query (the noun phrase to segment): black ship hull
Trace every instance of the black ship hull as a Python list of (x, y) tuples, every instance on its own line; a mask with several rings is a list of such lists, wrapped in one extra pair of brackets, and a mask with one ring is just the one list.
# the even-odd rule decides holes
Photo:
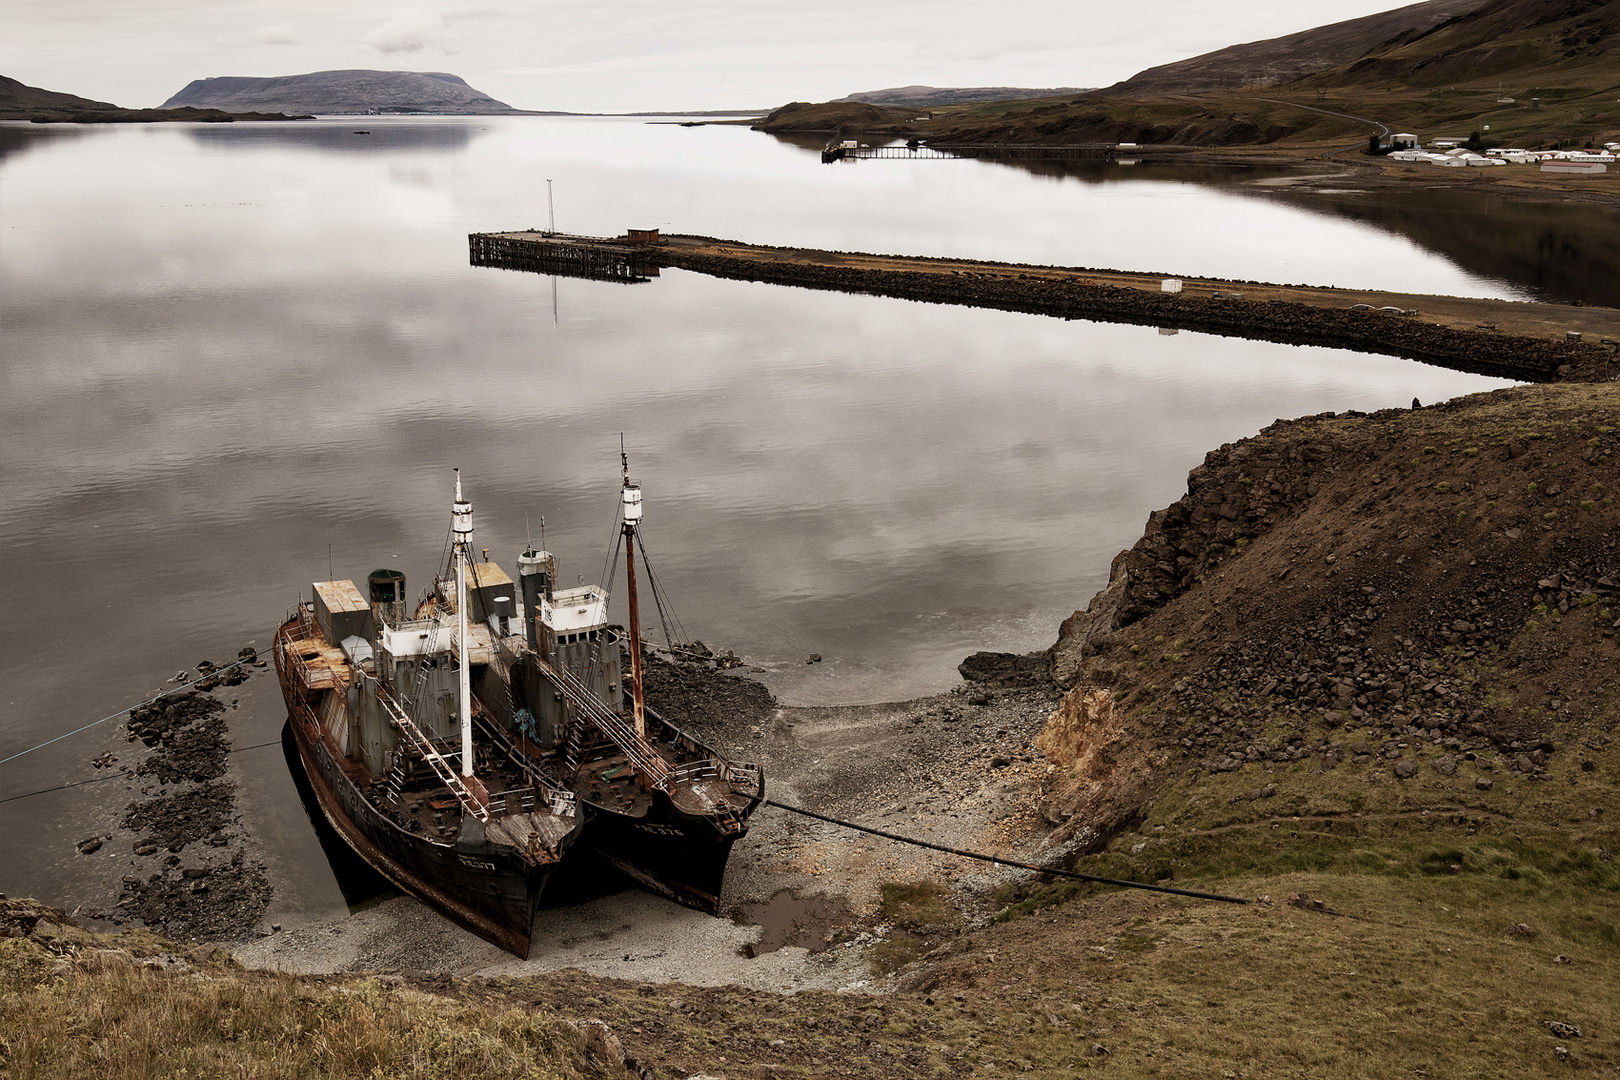
[(434, 908), (465, 929), (524, 959), (528, 956), (535, 911), (555, 864), (532, 865), (507, 846), (461, 840), (451, 843), (437, 843), (403, 829), (367, 800), (345, 769), (345, 763), (323, 737), (310, 702), (288, 680), (277, 664), (300, 762), (320, 810), (335, 832), (357, 855), (403, 891)]
[(711, 915), (718, 914), (725, 871), (732, 847), (746, 832), (721, 833), (713, 818), (681, 813), (662, 792), (657, 792), (650, 812), (639, 818), (592, 806), (585, 842), (598, 855), (649, 891)]

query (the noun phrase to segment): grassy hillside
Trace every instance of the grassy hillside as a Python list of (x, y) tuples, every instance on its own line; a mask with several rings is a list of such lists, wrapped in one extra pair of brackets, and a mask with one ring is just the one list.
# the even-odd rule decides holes
[(880, 118), (845, 117), (845, 128), (941, 142), (1063, 144), (1127, 141), (1153, 145), (1228, 146), (1343, 146), (1367, 137), (1374, 127), (1346, 117), (1360, 117), (1428, 137), (1484, 132), (1503, 145), (1542, 147), (1599, 143), (1620, 137), (1620, 2), (1585, 0), (1431, 0), (1425, 3), (1263, 42), (1242, 45), (1143, 72), (1114, 87), (1075, 95), (1064, 101), (991, 102), (935, 108), (931, 122), (886, 115)]
[(1492, 80), (1523, 87), (1611, 89), (1620, 83), (1620, 54), (1613, 51), (1620, 28), (1620, 3), (1585, 0), (1493, 0), (1470, 13), (1458, 15), (1431, 29), (1407, 32), (1339, 66), (1310, 76), (1302, 85), (1336, 87), (1398, 85), (1416, 87), (1434, 87), (1473, 83), (1487, 84)]
[(369, 1077), (527, 1077), (563, 1080), (628, 1075), (610, 1032), (572, 1025), (551, 1014), (497, 1002), (469, 1005), (394, 978), (305, 979), (240, 969), (223, 950), (204, 945), (186, 951), (143, 930), (104, 936), (83, 931), (66, 914), (29, 901), (0, 899), (0, 1075), (41, 1079), (94, 1076), (109, 1079), (188, 1076), (364, 1078)]
[(28, 86), (10, 77), (0, 76), (0, 119), (27, 119), (39, 113), (60, 114), (104, 110), (116, 110), (117, 106), (72, 95)]
[(847, 100), (815, 104), (796, 101), (783, 106), (752, 125), (754, 130), (776, 133), (799, 132), (831, 133), (848, 132), (899, 134), (909, 130), (917, 113), (915, 108), (894, 108)]
[(1105, 90), (1104, 94), (1133, 97), (1196, 93), (1242, 87), (1287, 83), (1350, 63), (1393, 41), (1418, 36), (1482, 6), (1487, 0), (1428, 0), (1393, 10), (1262, 41), (1230, 46), (1207, 54), (1151, 68)]

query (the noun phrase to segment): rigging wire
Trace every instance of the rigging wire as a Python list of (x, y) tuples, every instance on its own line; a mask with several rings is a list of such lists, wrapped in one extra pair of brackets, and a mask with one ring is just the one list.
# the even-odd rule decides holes
[[(636, 531), (636, 542), (642, 553), (645, 570), (653, 596), (667, 648), (672, 654), (676, 651), (675, 641), (680, 641), (684, 645), (687, 640), (685, 632), (661, 583), (653, 568), (653, 564), (646, 550), (641, 530)], [(674, 637), (670, 636), (672, 623), (674, 628)]]
[[(43, 794), (74, 788), (116, 779), (127, 778), (129, 774), (122, 772), (117, 772), (85, 780), (77, 781), (16, 795), (0, 798), (0, 804), (3, 804)], [(240, 747), (235, 747), (227, 751), (227, 755), (281, 744), (282, 740), (276, 740)]]
[(611, 596), (613, 583), (616, 579), (616, 573), (619, 548), (622, 541), (622, 500), (615, 507), (613, 530), (614, 540), (599, 580), (604, 581), (607, 593)]
[[(124, 708), (99, 720), (89, 723), (46, 741), (13, 754), (0, 760), (1, 766), (34, 751), (53, 744), (81, 732), (100, 725), (139, 708), (157, 701), (169, 695), (194, 686), (189, 682), (161, 692), (149, 699)], [(243, 657), (229, 664), (212, 669), (200, 682), (223, 672), (258, 659), (258, 652), (251, 656)]]

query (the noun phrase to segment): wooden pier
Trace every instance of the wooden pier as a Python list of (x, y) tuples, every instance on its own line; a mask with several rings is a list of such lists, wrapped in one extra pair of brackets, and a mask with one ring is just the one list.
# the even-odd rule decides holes
[(1122, 323), (1401, 356), (1445, 367), (1525, 381), (1604, 377), (1620, 338), (1620, 311), (1604, 308), (1178, 277), (1179, 292), (1163, 292), (1165, 275), (1094, 268), (1049, 266), (764, 246), (701, 236), (659, 234), (658, 230), (630, 230), (620, 237), (602, 239), (532, 231), (470, 235), (473, 264), (621, 282), (646, 281), (663, 267), (733, 279), (1039, 314), (1059, 318)]
[[(472, 265), (631, 284), (646, 282), (658, 275), (658, 266), (651, 256), (651, 244), (656, 242), (656, 230), (646, 233), (632, 232), (617, 238), (598, 238), (531, 230), (518, 232), (469, 234), (469, 257)], [(637, 239), (651, 235), (651, 240)]]

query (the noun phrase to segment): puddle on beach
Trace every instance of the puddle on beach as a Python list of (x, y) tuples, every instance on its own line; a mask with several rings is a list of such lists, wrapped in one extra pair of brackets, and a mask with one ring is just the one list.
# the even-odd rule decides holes
[(749, 959), (789, 946), (803, 947), (812, 953), (824, 951), (829, 945), (833, 930), (850, 922), (854, 914), (843, 898), (818, 896), (799, 897), (793, 890), (781, 890), (763, 903), (740, 904), (733, 915), (733, 921), (739, 926), (760, 926), (763, 930), (760, 940), (742, 947), (739, 953)]

